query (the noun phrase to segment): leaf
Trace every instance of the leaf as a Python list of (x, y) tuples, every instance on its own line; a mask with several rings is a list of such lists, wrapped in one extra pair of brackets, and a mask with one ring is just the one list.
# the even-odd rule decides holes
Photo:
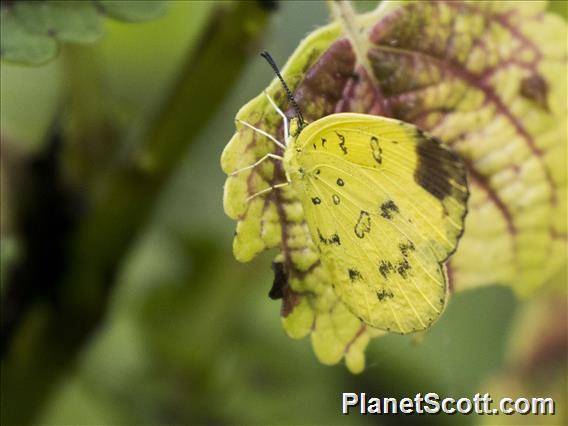
[(20, 23), (15, 15), (3, 3), (0, 9), (1, 45), (0, 50), (2, 59), (14, 62), (36, 64), (44, 63), (56, 55), (57, 51), (57, 44), (54, 39), (35, 34), (29, 33)]
[[(563, 20), (552, 14), (544, 14), (544, 3), (518, 4), (500, 2), (496, 3), (413, 4), (404, 9), (394, 9), (389, 14), (390, 23), (375, 25), (370, 37), (378, 44), (368, 52), (377, 77), (393, 114), (399, 118), (416, 123), (441, 138), (466, 160), (472, 190), (465, 234), (460, 247), (448, 266), (456, 289), (499, 283), (512, 286), (519, 294), (528, 295), (547, 281), (566, 259), (566, 79), (566, 46), (557, 44), (558, 38), (566, 37), (566, 26)], [(424, 24), (437, 17), (440, 22), (436, 28)], [(413, 36), (422, 27), (425, 35), (419, 39)]]
[(70, 1), (53, 0), (49, 1), (7, 1), (1, 3), (1, 17), (2, 21), (1, 58), (8, 61), (31, 65), (41, 64), (51, 59), (56, 55), (58, 42), (93, 43), (104, 34), (100, 14), (120, 20), (134, 22), (152, 19), (163, 15), (166, 5), (162, 2), (138, 1), (125, 2), (121, 1)]
[(55, 38), (61, 41), (70, 41), (82, 43), (89, 43), (98, 39), (102, 34), (102, 29), (96, 9), (88, 2), (64, 2), (60, 1), (44, 2), (33, 2), (25, 1), (15, 3), (12, 7), (12, 11), (23, 29), (29, 33)]
[[(313, 121), (331, 113), (348, 111), (390, 116), (418, 125), (451, 146), (468, 165), (471, 194), (466, 230), (459, 247), (447, 268), (454, 290), (490, 284), (510, 285), (520, 294), (528, 294), (543, 285), (565, 261), (566, 239), (566, 81), (566, 46), (555, 41), (566, 37), (566, 22), (545, 10), (545, 3), (485, 2), (383, 2), (375, 12), (355, 17), (347, 7), (336, 9), (343, 26), (332, 24), (316, 31), (303, 41), (282, 70), (307, 121)], [(350, 324), (350, 318), (337, 321), (343, 314), (309, 240), (299, 202), (287, 187), (269, 192), (247, 202), (247, 197), (271, 185), (286, 181), (279, 161), (266, 161), (260, 166), (226, 179), (224, 207), (227, 214), (238, 221), (233, 247), (236, 258), (246, 262), (265, 249), (277, 247), (282, 251), (278, 258), (288, 275), (288, 291), (283, 285), (283, 326), (293, 338), (311, 333), (317, 357), (330, 363), (341, 360), (339, 345), (343, 345), (344, 354), (350, 349), (345, 338), (334, 339), (343, 332), (337, 324)], [(221, 165), (226, 174), (249, 165), (276, 149), (275, 144), (238, 124), (237, 131), (222, 154)], [(282, 121), (262, 94), (239, 110), (237, 117), (283, 140)], [(289, 106), (276, 78), (266, 90), (283, 110)], [(357, 335), (357, 326), (348, 326), (350, 336)]]
[(127, 1), (107, 0), (97, 0), (96, 3), (99, 9), (104, 12), (108, 16), (119, 20), (131, 22), (139, 22), (159, 18), (165, 13), (167, 5), (164, 1), (131, 0)]

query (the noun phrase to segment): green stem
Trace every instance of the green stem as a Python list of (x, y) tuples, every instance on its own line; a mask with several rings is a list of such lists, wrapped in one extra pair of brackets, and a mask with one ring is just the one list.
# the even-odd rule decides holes
[(91, 206), (71, 242), (66, 262), (68, 268), (57, 306), (32, 313), (20, 328), (20, 343), (10, 348), (10, 355), (2, 367), (2, 424), (29, 424), (37, 418), (53, 389), (75, 364), (79, 353), (103, 318), (108, 302), (108, 297), (117, 273), (128, 250), (151, 214), (164, 185), (177, 166), (183, 154), (220, 105), (246, 63), (250, 54), (254, 52), (268, 22), (268, 11), (262, 8), (259, 2), (235, 2), (219, 9), (202, 38), (203, 42), (185, 64), (179, 81), (175, 86), (140, 149), (119, 162), (97, 179)]
[(77, 190), (83, 190), (90, 187), (100, 172), (101, 165), (107, 164), (112, 153), (112, 148), (117, 146), (117, 137), (103, 92), (103, 87), (100, 80), (100, 67), (96, 47), (67, 44), (62, 47), (62, 54), (66, 70), (66, 93), (67, 107), (69, 117), (64, 130), (65, 150), (63, 157), (64, 174), (67, 182), (73, 188)]

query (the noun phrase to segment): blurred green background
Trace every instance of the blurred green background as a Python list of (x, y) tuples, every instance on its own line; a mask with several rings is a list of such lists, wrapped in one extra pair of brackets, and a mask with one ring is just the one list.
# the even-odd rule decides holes
[[(520, 419), (528, 424), (562, 424), (565, 419), (566, 379), (565, 346), (551, 352), (547, 362), (519, 369), (515, 341), (532, 341), (531, 328), (548, 321), (547, 315), (565, 314), (565, 305), (549, 310), (550, 294), (546, 292), (534, 304), (547, 308), (527, 310), (507, 288), (490, 287), (455, 295), (445, 314), (419, 344), (409, 337), (390, 336), (372, 341), (367, 352), (367, 369), (355, 377), (342, 365), (330, 367), (319, 364), (307, 340), (293, 341), (284, 334), (279, 319), (280, 303), (269, 300), (272, 252), (241, 265), (232, 257), (233, 222), (222, 213), (224, 175), (218, 166), (221, 152), (234, 131), (234, 116), (239, 107), (256, 95), (274, 78), (271, 70), (256, 53), (266, 48), (281, 65), (306, 34), (329, 20), (324, 2), (234, 3), (171, 1), (165, 15), (157, 20), (134, 24), (105, 19), (105, 37), (93, 45), (63, 44), (57, 59), (38, 67), (1, 64), (2, 198), (2, 310), (19, 309), (24, 312), (2, 346), (2, 423), (79, 424), (409, 424), (459, 424), (500, 423), (502, 419), (461, 416), (414, 417), (341, 415), (341, 392), (365, 392), (376, 396), (411, 397), (418, 392), (433, 392), (457, 398), (487, 392), (528, 396), (556, 396), (560, 411), (555, 418)], [(34, 273), (25, 270), (44, 253), (50, 260)], [(12, 278), (23, 280), (21, 291), (12, 289)], [(377, 2), (362, 2), (357, 8), (369, 11)]]

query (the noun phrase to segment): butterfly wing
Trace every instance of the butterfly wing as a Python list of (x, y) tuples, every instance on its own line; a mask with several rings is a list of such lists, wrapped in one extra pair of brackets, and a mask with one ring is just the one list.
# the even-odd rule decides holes
[(295, 156), (302, 173), (292, 172), (294, 186), (302, 200), (310, 233), (320, 252), (322, 262), (332, 273), (335, 290), (342, 301), (364, 322), (374, 327), (401, 333), (407, 333), (427, 328), (436, 320), (444, 309), (448, 284), (443, 263), (456, 248), (463, 229), (468, 193), (465, 168), (458, 158), (439, 142), (412, 125), (383, 117), (350, 113), (330, 115), (311, 124), (299, 135), (295, 145), (302, 148)]

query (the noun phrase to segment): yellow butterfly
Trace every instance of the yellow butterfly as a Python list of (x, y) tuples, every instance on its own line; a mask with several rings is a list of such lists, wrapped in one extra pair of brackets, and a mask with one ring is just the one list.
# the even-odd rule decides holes
[(279, 77), (297, 114), (289, 123), (286, 116), (266, 93), (268, 100), (284, 121), (284, 142), (246, 122), (237, 121), (284, 150), (284, 156), (269, 153), (253, 164), (235, 171), (231, 175), (256, 167), (269, 158), (283, 163), (287, 181), (264, 189), (249, 197), (247, 201), (267, 192), (290, 185), (301, 202), (312, 239), (320, 254), (321, 262), (331, 275), (335, 292), (340, 299), (361, 321), (375, 328), (401, 333), (409, 333), (428, 328), (441, 314), (446, 302), (448, 283), (444, 263), (455, 250), (464, 228), (468, 190), (465, 167), (459, 158), (438, 141), (414, 126), (395, 119), (355, 113), (340, 113), (329, 115), (309, 124), (305, 123), (292, 95), (271, 58), (266, 56)]

